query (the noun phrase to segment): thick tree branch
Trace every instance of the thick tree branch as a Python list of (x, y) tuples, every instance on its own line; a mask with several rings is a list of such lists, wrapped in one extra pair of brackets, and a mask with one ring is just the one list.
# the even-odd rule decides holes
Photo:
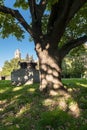
[(70, 9), (69, 14), (67, 20), (68, 23), (73, 17), (76, 12), (87, 2), (87, 0), (74, 0), (74, 1)]
[(36, 5), (35, 0), (28, 0), (28, 3), (29, 5), (32, 18), (32, 22), (35, 23), (37, 20), (37, 16), (36, 11), (37, 13), (36, 9)]
[(46, 8), (47, 0), (41, 0), (39, 4), (37, 5), (35, 1), (36, 0), (28, 0), (28, 5), (29, 3), (30, 10), (32, 17), (33, 22), (41, 21), (41, 19), (43, 15), (45, 8)]
[(10, 14), (11, 16), (16, 18), (19, 22), (25, 29), (28, 33), (29, 32), (32, 37), (33, 37), (33, 32), (31, 28), (28, 24), (23, 17), (19, 12), (18, 10), (14, 10), (5, 6), (1, 6), (0, 4), (0, 12), (2, 12), (6, 14)]
[(69, 12), (68, 13), (70, 6), (71, 6), (73, 1), (67, 0), (60, 0), (52, 6), (51, 12), (48, 25), (48, 32), (50, 29), (52, 33), (52, 30), (56, 30), (54, 29), (58, 30), (55, 28), (58, 27), (59, 29), (60, 25), (64, 24), (62, 25), (64, 26), (65, 25), (65, 21), (66, 17)]
[(77, 39), (72, 40), (65, 44), (60, 50), (61, 54), (61, 58), (64, 58), (72, 49), (81, 45), (85, 43), (86, 41), (87, 43), (87, 36), (86, 35)]
[(54, 38), (55, 40), (56, 45), (60, 40), (65, 30), (65, 28), (66, 26), (75, 14), (87, 1), (87, 0), (71, 0), (73, 1), (67, 0), (60, 0), (52, 6), (52, 10), (50, 15), (48, 27), (48, 33), (50, 32), (53, 40)]
[(41, 20), (39, 8), (39, 5), (37, 5), (35, 0), (28, 0), (28, 3), (29, 5), (32, 18), (32, 28), (35, 34), (33, 35), (37, 35), (38, 38), (39, 36), (39, 35), (43, 34), (42, 33)]
[(40, 0), (40, 2), (38, 3), (34, 0), (28, 0), (29, 8), (30, 6), (30, 11), (32, 19), (32, 27), (34, 34), (37, 38), (35, 39), (41, 40), (43, 38), (42, 27), (42, 18), (44, 13), (45, 7), (46, 9), (47, 0)]
[(41, 0), (39, 5), (38, 12), (40, 13), (40, 17), (41, 19), (43, 15), (46, 8), (47, 0)]

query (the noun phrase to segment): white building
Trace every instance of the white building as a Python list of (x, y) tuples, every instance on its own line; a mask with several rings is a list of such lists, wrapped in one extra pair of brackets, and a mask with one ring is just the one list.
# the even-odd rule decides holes
[(17, 58), (21, 59), (21, 53), (19, 49), (18, 48), (15, 52), (14, 57)]

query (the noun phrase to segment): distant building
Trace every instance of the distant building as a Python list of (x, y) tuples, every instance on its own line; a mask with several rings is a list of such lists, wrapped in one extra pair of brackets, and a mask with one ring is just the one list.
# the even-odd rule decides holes
[(26, 57), (26, 61), (29, 61), (29, 54), (27, 52)]
[(15, 52), (14, 57), (15, 58), (21, 59), (21, 53), (19, 49), (18, 48)]
[(15, 53), (15, 58), (20, 58), (19, 62), (18, 60), (18, 65), (21, 67), (15, 70), (15, 68), (11, 73), (11, 80), (13, 85), (15, 85), (19, 86), (23, 84), (27, 85), (30, 84), (31, 84), (35, 82), (40, 82), (39, 75), (39, 69), (37, 69), (37, 63), (34, 61), (33, 56), (34, 55), (30, 56), (27, 52), (25, 59), (23, 59), (21, 58), (21, 54), (19, 50), (17, 49)]
[(30, 57), (28, 53), (27, 52), (26, 59), (25, 58), (26, 62), (34, 62), (33, 55), (31, 56)]
[(0, 71), (1, 73), (2, 69), (0, 66)]

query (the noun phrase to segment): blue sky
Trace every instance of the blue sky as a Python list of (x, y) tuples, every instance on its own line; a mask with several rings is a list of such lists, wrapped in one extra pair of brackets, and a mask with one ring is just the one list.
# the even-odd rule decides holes
[(16, 49), (19, 49), (21, 52), (21, 57), (24, 58), (25, 58), (27, 53), (30, 55), (33, 55), (34, 59), (38, 59), (37, 58), (34, 48), (34, 43), (32, 42), (33, 43), (29, 42), (29, 39), (26, 34), (25, 40), (24, 38), (21, 42), (16, 40), (16, 38), (11, 36), (10, 37), (6, 39), (1, 39), (0, 37), (0, 67), (2, 67), (5, 61), (8, 60), (8, 61), (12, 59), (13, 57), (14, 59), (14, 53)]
[[(13, 57), (14, 59), (14, 53), (16, 49), (18, 49), (22, 52), (21, 53), (22, 58), (25, 58), (27, 53), (30, 55), (34, 55), (33, 56), (36, 61), (37, 58), (36, 53), (34, 49), (35, 47), (34, 48), (34, 43), (29, 41), (29, 36), (27, 32), (25, 34), (25, 39), (24, 39), (21, 41), (17, 41), (17, 39), (13, 36), (9, 36), (9, 38), (4, 39), (0, 38), (0, 67), (2, 67), (3, 66), (5, 61), (8, 60), (8, 61), (12, 59)], [(6, 2), (6, 6), (11, 7), (12, 7), (14, 0), (5, 0)], [(26, 13), (21, 11), (20, 9), (21, 12), (24, 16), (27, 21), (29, 20), (29, 17), (27, 11)]]

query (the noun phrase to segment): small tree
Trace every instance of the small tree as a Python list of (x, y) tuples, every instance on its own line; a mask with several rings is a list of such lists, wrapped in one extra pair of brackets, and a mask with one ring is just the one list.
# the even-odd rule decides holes
[[(34, 41), (35, 45), (35, 49), (39, 60), (40, 68), (40, 89), (41, 91), (54, 89), (55, 90), (61, 88), (62, 90), (63, 86), (63, 85), (61, 81), (61, 64), (64, 57), (68, 54), (70, 50), (86, 42), (87, 40), (87, 13), (87, 0), (36, 0), (15, 0), (13, 6), (17, 9), (6, 7), (8, 6), (4, 5), (4, 0), (1, 0), (0, 3), (1, 3), (0, 8), (0, 17), (1, 31), (0, 29), (3, 38), (7, 37), (10, 34), (14, 35), (19, 39), (24, 37), (23, 32), (24, 34), (24, 31), (22, 27), (30, 34)], [(29, 10), (30, 12), (28, 16), (29, 17), (31, 17), (31, 19), (27, 24), (27, 21), (23, 16), (17, 8), (21, 8), (25, 10)]]
[(18, 63), (19, 59), (16, 59), (14, 58), (9, 61), (5, 61), (4, 65), (2, 69), (1, 75), (8, 76), (12, 74), (10, 73), (14, 70), (15, 70), (19, 68)]

